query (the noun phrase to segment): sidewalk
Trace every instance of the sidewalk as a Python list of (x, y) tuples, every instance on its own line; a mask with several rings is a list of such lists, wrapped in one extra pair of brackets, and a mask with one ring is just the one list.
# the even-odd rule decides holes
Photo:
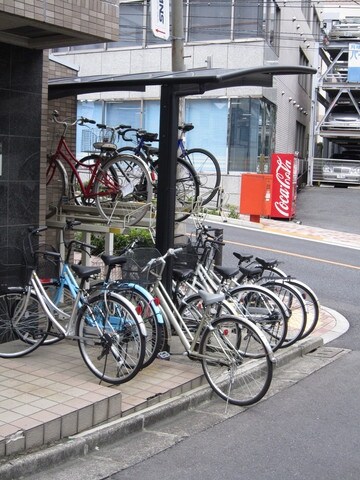
[[(191, 361), (180, 353), (172, 355), (170, 361), (157, 360), (149, 367), (143, 370), (131, 381), (119, 386), (100, 385), (82, 361), (77, 345), (69, 341), (64, 341), (54, 345), (40, 348), (30, 355), (16, 359), (0, 359), (0, 478), (6, 478), (2, 475), (9, 466), (9, 460), (34, 450), (60, 442), (65, 449), (69, 447), (68, 438), (108, 422), (123, 420), (144, 421), (135, 413), (141, 413), (153, 406), (159, 407), (159, 412), (163, 412), (164, 404), (169, 409), (166, 414), (172, 414), (177, 397), (186, 392), (193, 392), (201, 390), (203, 395), (211, 396), (211, 391), (203, 377), (202, 368), (198, 363)], [(310, 337), (276, 354), (279, 364), (313, 350), (345, 333), (348, 328), (347, 320), (336, 312), (322, 306), (318, 326)], [(333, 233), (295, 224), (278, 225), (278, 222), (267, 220), (255, 228), (270, 229), (273, 233), (296, 235), (305, 237), (315, 235), (319, 238), (333, 239)], [(360, 235), (338, 234), (337, 240), (351, 245), (355, 248), (360, 248)]]

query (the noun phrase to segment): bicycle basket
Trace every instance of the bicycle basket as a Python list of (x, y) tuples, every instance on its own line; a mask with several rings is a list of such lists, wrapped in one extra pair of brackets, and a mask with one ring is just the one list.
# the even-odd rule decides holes
[(4, 247), (0, 253), (0, 293), (7, 293), (10, 289), (15, 287), (24, 288), (29, 284), (33, 268), (26, 263), (23, 251), (15, 247)]
[(38, 276), (43, 284), (51, 284), (59, 280), (60, 264), (60, 257), (51, 255), (51, 253), (57, 253), (57, 250), (53, 246), (46, 244), (42, 244), (37, 248), (36, 253), (37, 258), (36, 267), (36, 271)]
[(180, 252), (176, 253), (174, 260), (173, 267), (177, 269), (188, 269), (195, 270), (199, 258), (195, 247), (189, 242), (188, 243), (175, 245), (174, 248), (178, 248), (182, 247), (184, 249)]
[(122, 267), (122, 276), (121, 280), (124, 282), (132, 282), (144, 285), (149, 285), (154, 283), (162, 272), (162, 264), (154, 264), (149, 271), (149, 268), (143, 271), (147, 264), (150, 260), (161, 256), (160, 252), (156, 248), (146, 247), (139, 247), (123, 255), (127, 259), (126, 263)]

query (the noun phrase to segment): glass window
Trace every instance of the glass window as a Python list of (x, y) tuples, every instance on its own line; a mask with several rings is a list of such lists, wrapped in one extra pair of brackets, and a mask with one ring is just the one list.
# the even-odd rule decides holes
[[(120, 124), (128, 125), (134, 128), (141, 128), (141, 101), (121, 101), (119, 102), (106, 102), (106, 124), (110, 126), (117, 126)], [(130, 144), (119, 138), (116, 143), (120, 146), (129, 146)]]
[(144, 5), (142, 1), (137, 2), (125, 3), (119, 3), (119, 41), (108, 43), (108, 48), (117, 47), (124, 47), (143, 46), (143, 41), (144, 25), (143, 21), (144, 17)]
[(265, 31), (265, 35), (269, 44), (274, 50), (278, 55), (280, 46), (280, 9), (276, 3), (272, 0), (267, 0), (264, 4)]
[(231, 100), (230, 108), (229, 143), (229, 172), (255, 172), (261, 170), (266, 171), (269, 155), (273, 151), (274, 141), (275, 117), (275, 106), (261, 99), (238, 98)]
[(70, 47), (70, 51), (92, 50), (99, 49), (104, 49), (105, 45), (104, 43), (97, 43), (99, 44), (94, 44), (78, 45), (72, 46)]
[[(98, 129), (95, 124), (86, 124), (82, 126), (77, 124), (76, 137), (76, 157), (81, 158), (94, 151), (93, 144), (98, 134)], [(93, 120), (97, 123), (101, 123), (103, 120), (103, 102), (92, 102), (86, 101), (84, 102), (78, 102), (77, 111), (77, 117), (84, 117)]]
[(234, 38), (252, 37), (256, 37), (263, 36), (262, 27), (262, 9), (259, 3), (248, 3), (241, 0), (236, 0), (235, 4), (234, 23)]
[(160, 102), (155, 100), (153, 101), (145, 101), (144, 103), (143, 124), (143, 128), (149, 132), (154, 133), (159, 133), (160, 106)]
[(188, 37), (188, 41), (199, 41), (223, 39), (230, 39), (231, 27), (231, 0), (218, 0), (214, 1), (204, 0), (198, 0), (195, 2), (190, 2), (189, 18)]
[(227, 129), (228, 103), (226, 99), (192, 100), (186, 98), (185, 109), (185, 121), (194, 124), (194, 129), (186, 134), (186, 144), (187, 148), (204, 148), (214, 154), (218, 161), (223, 172), (226, 171), (227, 143)]

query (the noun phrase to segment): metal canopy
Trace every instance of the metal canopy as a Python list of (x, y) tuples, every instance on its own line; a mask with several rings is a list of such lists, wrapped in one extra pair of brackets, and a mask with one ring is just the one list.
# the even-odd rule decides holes
[[(246, 86), (272, 87), (272, 83), (274, 75), (288, 75), (311, 74), (316, 73), (316, 69), (303, 66), (267, 66), (245, 69), (197, 69), (175, 72), (156, 72), (121, 75), (111, 75), (65, 78), (54, 79), (49, 81), (49, 99), (53, 99), (70, 96), (96, 92), (115, 91), (145, 91), (147, 85), (161, 85), (160, 112), (159, 159), (159, 169), (157, 195), (156, 246), (162, 253), (174, 245), (175, 215), (177, 143), (179, 111), (179, 97), (189, 95), (201, 94), (209, 90)], [(163, 280), (169, 292), (171, 291), (172, 271), (171, 263), (165, 272)]]
[(145, 91), (146, 86), (155, 85), (167, 85), (175, 87), (179, 95), (201, 94), (209, 90), (232, 87), (249, 86), (271, 87), (273, 76), (278, 75), (311, 74), (316, 73), (315, 69), (303, 66), (268, 66), (246, 69), (198, 69), (176, 72), (169, 72), (165, 71), (122, 75), (107, 75), (65, 78), (60, 78), (49, 80), (49, 99), (53, 99), (67, 96), (98, 92), (115, 91)]

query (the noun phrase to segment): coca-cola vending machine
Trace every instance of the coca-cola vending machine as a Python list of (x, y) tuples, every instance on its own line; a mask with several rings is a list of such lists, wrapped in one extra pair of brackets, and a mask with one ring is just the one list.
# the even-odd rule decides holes
[(296, 206), (297, 181), (298, 171), (298, 160), (297, 155), (290, 153), (274, 153), (271, 157), (271, 172), (273, 176), (271, 206), (271, 218), (291, 219), (295, 216)]

